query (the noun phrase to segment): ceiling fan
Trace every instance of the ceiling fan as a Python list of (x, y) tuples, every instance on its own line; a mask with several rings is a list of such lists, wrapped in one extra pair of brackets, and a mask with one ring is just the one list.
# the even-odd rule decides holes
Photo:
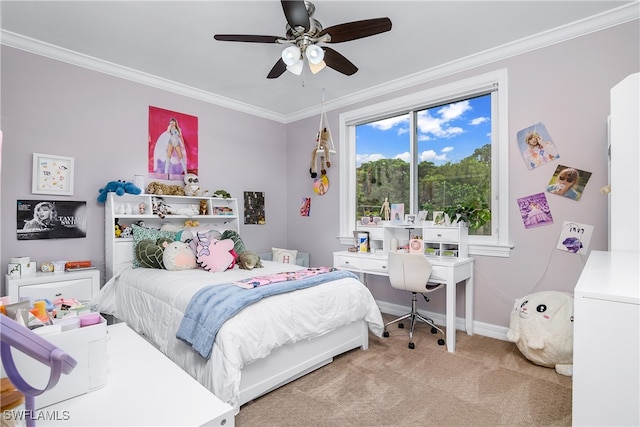
[(339, 43), (371, 36), (389, 31), (393, 25), (388, 17), (348, 22), (323, 29), (321, 23), (312, 17), (315, 11), (315, 7), (311, 2), (301, 0), (297, 1), (281, 0), (282, 7), (287, 21), (285, 37), (262, 35), (218, 34), (214, 36), (214, 40), (242, 42), (290, 44), (283, 51), (281, 57), (273, 67), (267, 76), (268, 80), (278, 77), (288, 70), (294, 74), (301, 75), (305, 57), (313, 74), (317, 73), (326, 66), (346, 75), (352, 75), (358, 71), (357, 67), (345, 57), (330, 47), (317, 45), (321, 43)]

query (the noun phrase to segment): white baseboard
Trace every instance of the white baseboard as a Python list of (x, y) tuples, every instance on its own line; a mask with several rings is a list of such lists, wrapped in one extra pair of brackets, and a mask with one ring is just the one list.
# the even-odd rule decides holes
[[(474, 334), (488, 337), (504, 341), (508, 341), (506, 335), (508, 328), (503, 326), (495, 325), (477, 321), (473, 321), (473, 326)], [(411, 307), (376, 300), (381, 312), (397, 316), (403, 315), (411, 311)], [(446, 323), (445, 315), (440, 313), (436, 313), (424, 310), (418, 310), (422, 315), (432, 319), (438, 326), (444, 326)], [(465, 329), (465, 318), (456, 317), (456, 329), (464, 331)]]

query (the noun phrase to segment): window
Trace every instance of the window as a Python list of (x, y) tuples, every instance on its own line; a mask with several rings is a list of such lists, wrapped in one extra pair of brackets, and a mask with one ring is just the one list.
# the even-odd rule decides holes
[(405, 213), (414, 214), (426, 210), (431, 212), (465, 200), (480, 200), (488, 204), (492, 212), (492, 224), (472, 231), (470, 237), (470, 254), (480, 255), (508, 256), (508, 152), (506, 71), (502, 70), (341, 114), (340, 119), (340, 140), (345, 142), (348, 149), (342, 151), (345, 157), (341, 164), (341, 235), (347, 245), (359, 218), (370, 215), (379, 216), (381, 205), (386, 196), (393, 203), (405, 203)]

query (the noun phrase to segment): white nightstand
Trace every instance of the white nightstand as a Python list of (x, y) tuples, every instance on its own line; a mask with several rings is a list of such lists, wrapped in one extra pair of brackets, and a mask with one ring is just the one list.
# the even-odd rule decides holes
[(100, 289), (100, 271), (96, 269), (88, 270), (55, 273), (53, 272), (48, 273), (38, 272), (32, 276), (15, 279), (10, 278), (9, 275), (5, 275), (8, 296), (12, 302), (17, 302), (20, 297), (43, 298), (53, 301), (59, 297), (74, 298), (80, 301), (89, 301), (96, 297)]
[(37, 426), (226, 426), (235, 426), (234, 412), (233, 408), (220, 400), (124, 323), (119, 323), (107, 327), (108, 378), (105, 387), (38, 410)]

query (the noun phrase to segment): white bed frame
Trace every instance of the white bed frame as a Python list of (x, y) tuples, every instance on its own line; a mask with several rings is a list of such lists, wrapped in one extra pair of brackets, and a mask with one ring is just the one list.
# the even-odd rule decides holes
[[(265, 358), (253, 362), (247, 365), (242, 369), (240, 387), (240, 406), (264, 394), (298, 378), (333, 361), (333, 357), (353, 349), (360, 348), (364, 350), (368, 349), (368, 326), (366, 321), (362, 320), (340, 328), (322, 336), (292, 344), (288, 344), (275, 350)], [(106, 249), (110, 256), (106, 256), (106, 280), (110, 279), (112, 275), (121, 270), (132, 265), (133, 257), (133, 239), (123, 239), (114, 245), (113, 232), (114, 219), (111, 214), (113, 210), (106, 207), (105, 224)], [(175, 223), (182, 225), (185, 217), (175, 217)], [(168, 215), (163, 222), (171, 222), (172, 218)]]

